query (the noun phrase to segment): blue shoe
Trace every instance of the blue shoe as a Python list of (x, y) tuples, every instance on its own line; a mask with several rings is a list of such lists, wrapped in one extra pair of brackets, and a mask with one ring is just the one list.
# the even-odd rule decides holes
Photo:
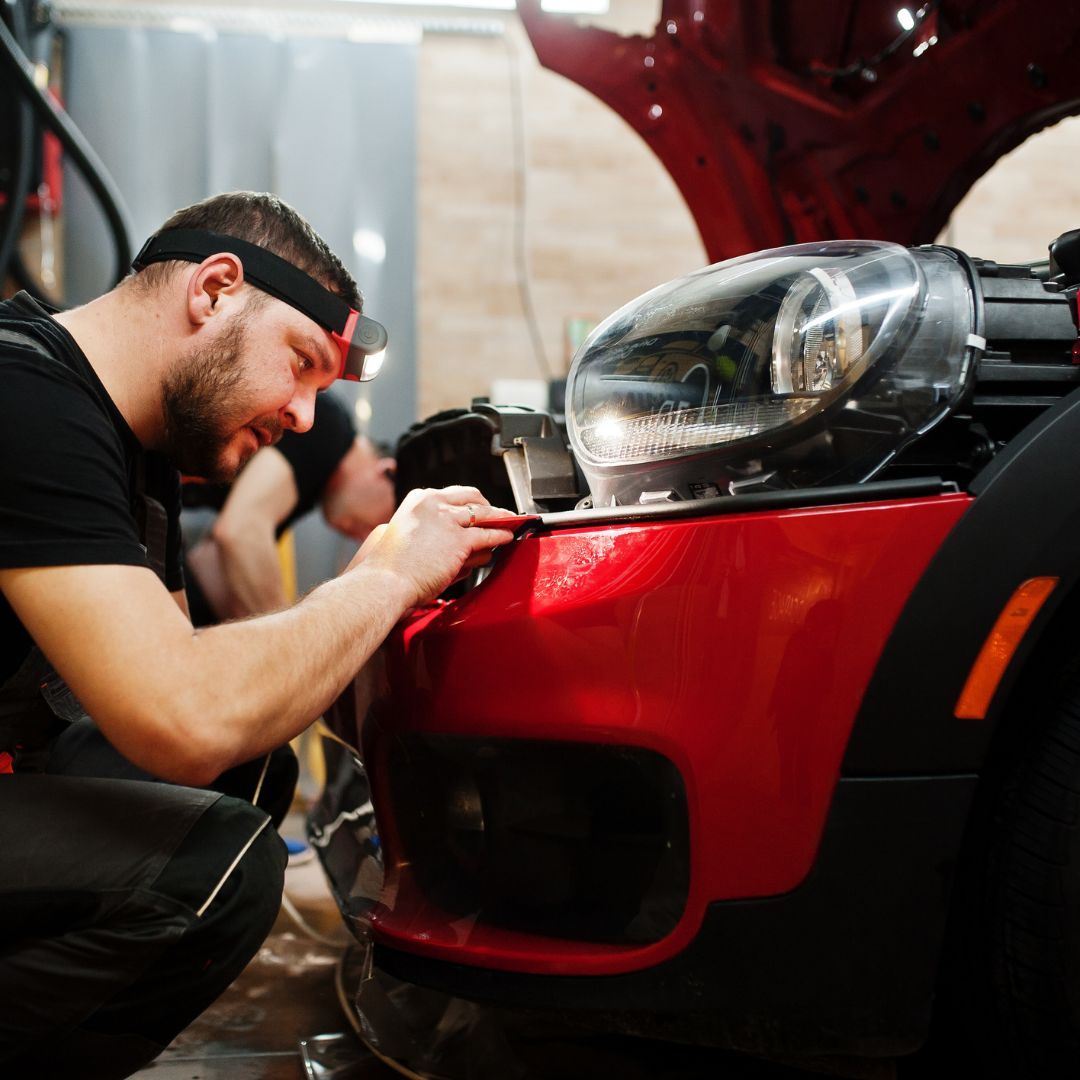
[(291, 866), (299, 865), (307, 862), (314, 858), (314, 851), (305, 841), (297, 839), (287, 838), (283, 838), (285, 843), (288, 854), (288, 865)]

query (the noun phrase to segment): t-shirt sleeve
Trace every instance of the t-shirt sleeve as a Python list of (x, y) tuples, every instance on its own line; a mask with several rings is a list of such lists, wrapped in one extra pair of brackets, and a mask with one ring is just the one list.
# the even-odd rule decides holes
[(0, 362), (3, 391), (0, 403), (0, 567), (102, 564), (149, 566), (132, 518), (127, 470), (119, 437), (90, 387), (66, 368), (45, 358), (4, 358)]

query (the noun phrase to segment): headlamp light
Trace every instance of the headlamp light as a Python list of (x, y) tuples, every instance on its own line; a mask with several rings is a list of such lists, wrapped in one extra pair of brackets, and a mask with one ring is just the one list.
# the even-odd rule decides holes
[(858, 478), (890, 456), (871, 464), (872, 449), (840, 434), (861, 426), (894, 436), (893, 454), (907, 434), (924, 428), (962, 388), (966, 372), (965, 343), (972, 316), (970, 285), (956, 258), (942, 248), (913, 251), (895, 245), (870, 242), (838, 242), (777, 249), (722, 263), (655, 289), (614, 314), (594, 331), (576, 356), (568, 378), (567, 421), (569, 437), (597, 501), (635, 502), (642, 491), (670, 490), (675, 498), (717, 493), (758, 474), (786, 486)]

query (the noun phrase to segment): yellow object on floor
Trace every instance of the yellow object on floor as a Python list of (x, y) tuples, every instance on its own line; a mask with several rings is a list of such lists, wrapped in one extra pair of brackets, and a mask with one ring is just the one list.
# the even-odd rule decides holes
[[(300, 763), (300, 779), (298, 791), (302, 798), (315, 798), (325, 783), (325, 767), (320, 740), (310, 729), (295, 738), (290, 743)], [(277, 554), (286, 596), (290, 603), (296, 602), (298, 590), (294, 534), (291, 529), (285, 531), (277, 541)]]

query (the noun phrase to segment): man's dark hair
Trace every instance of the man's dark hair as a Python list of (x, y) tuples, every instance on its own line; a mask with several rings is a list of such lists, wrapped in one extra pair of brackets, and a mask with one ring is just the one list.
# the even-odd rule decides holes
[[(341, 261), (305, 219), (292, 207), (276, 196), (268, 193), (239, 191), (216, 195), (177, 211), (162, 225), (158, 232), (173, 229), (197, 229), (213, 231), (260, 245), (304, 271), (359, 310), (363, 302), (356, 283)], [(175, 260), (152, 264), (134, 275), (133, 281), (148, 288), (157, 287), (184, 263)]]

